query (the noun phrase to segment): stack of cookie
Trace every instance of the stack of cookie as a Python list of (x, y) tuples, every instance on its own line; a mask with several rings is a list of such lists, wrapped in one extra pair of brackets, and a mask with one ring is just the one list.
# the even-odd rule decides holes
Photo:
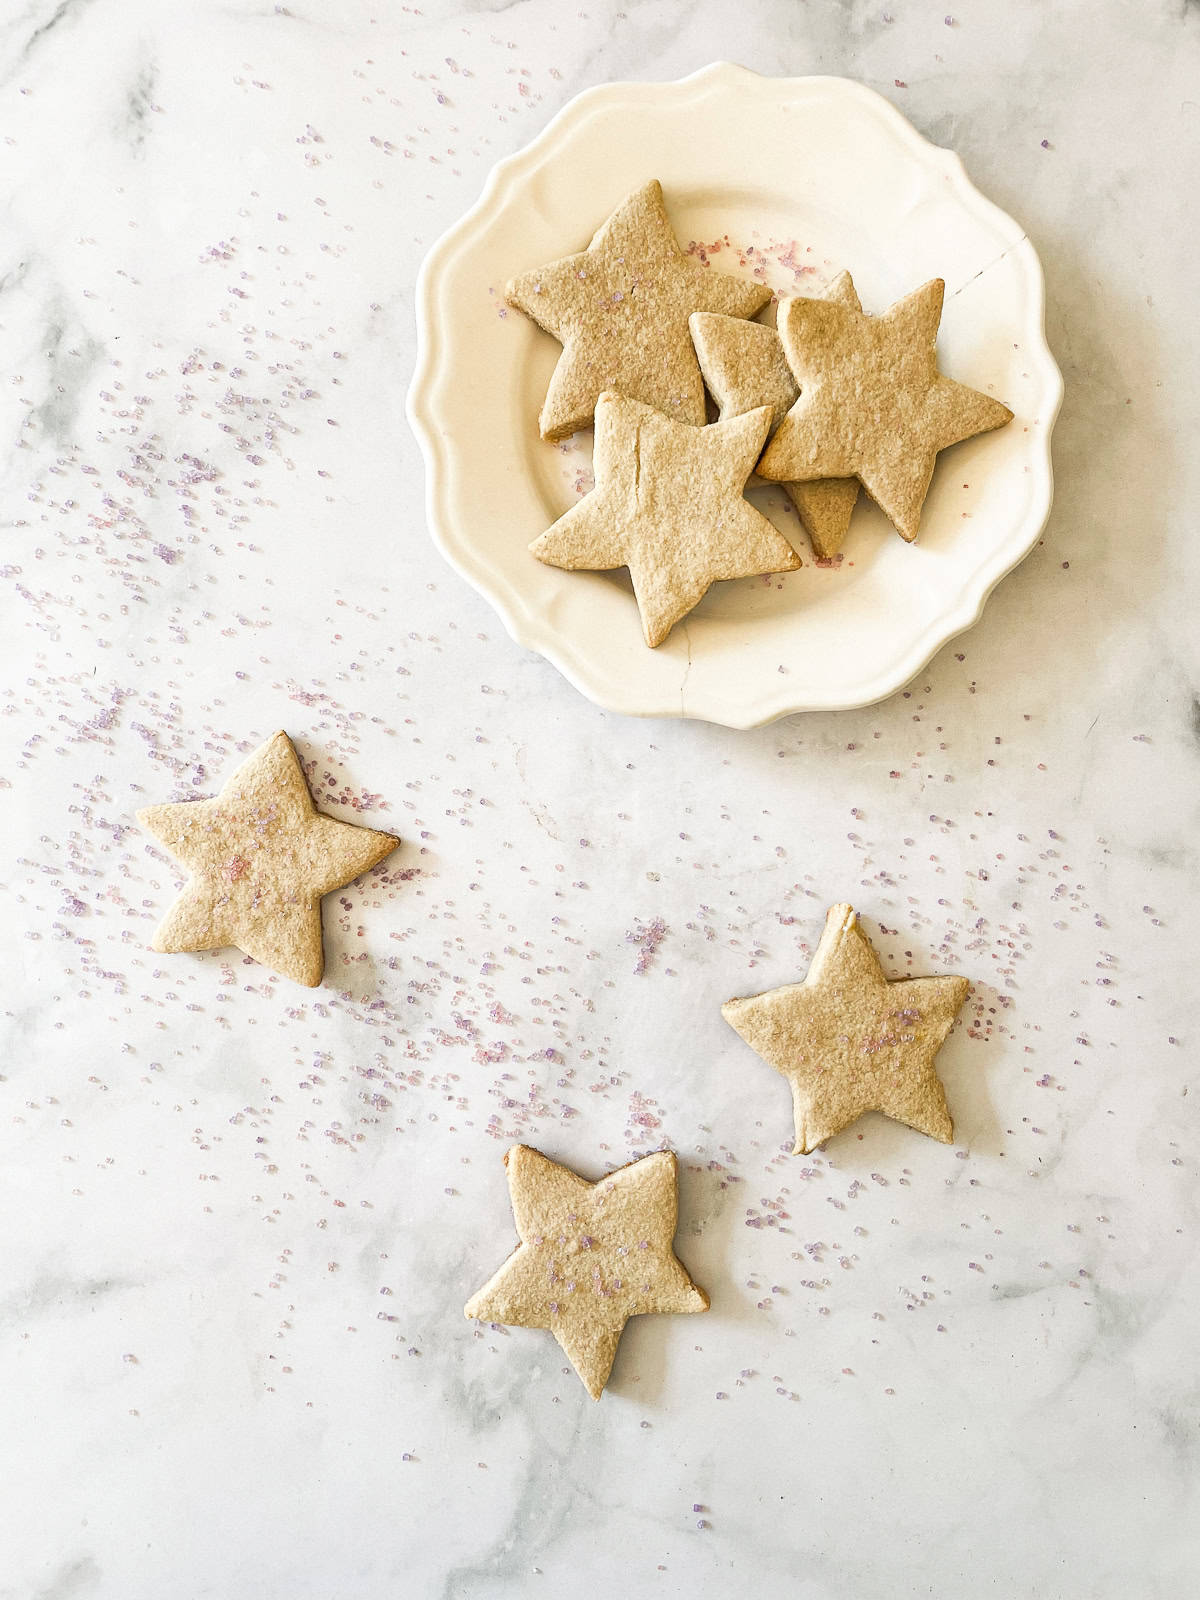
[[(563, 344), (539, 418), (542, 437), (554, 441), (595, 423), (595, 488), (530, 546), (538, 560), (572, 571), (629, 568), (647, 645), (658, 646), (715, 581), (793, 570), (803, 564), (789, 540), (742, 497), (750, 472), (785, 486), (818, 558), (834, 557), (844, 541), (861, 484), (907, 542), (915, 539), (938, 451), (1010, 421), (1012, 411), (989, 396), (951, 380), (938, 370), (935, 348), (945, 284), (935, 278), (874, 318), (863, 312), (849, 273), (842, 272), (822, 298), (793, 297), (780, 301), (776, 329), (751, 320), (772, 298), (768, 287), (710, 269), (682, 252), (668, 222), (661, 185), (653, 180), (631, 195), (603, 224), (586, 250), (515, 278), (505, 296)], [(706, 425), (705, 386), (719, 411), (716, 423)]]

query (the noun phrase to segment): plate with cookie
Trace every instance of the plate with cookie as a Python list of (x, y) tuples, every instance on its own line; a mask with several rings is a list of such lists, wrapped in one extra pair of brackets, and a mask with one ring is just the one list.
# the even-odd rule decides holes
[(495, 168), (480, 201), (428, 254), (417, 287), (419, 354), (407, 407), (426, 459), (428, 527), (444, 555), (493, 605), (516, 641), (542, 654), (597, 705), (629, 715), (693, 717), (744, 729), (801, 711), (867, 705), (901, 689), (945, 642), (976, 621), (992, 588), (1037, 542), (1052, 500), (1050, 441), (1063, 383), (1045, 339), (1043, 273), (1023, 229), (972, 186), (957, 156), (926, 141), (884, 97), (838, 78), (771, 79), (722, 63), (675, 83), (608, 83), (573, 99), (533, 143)]

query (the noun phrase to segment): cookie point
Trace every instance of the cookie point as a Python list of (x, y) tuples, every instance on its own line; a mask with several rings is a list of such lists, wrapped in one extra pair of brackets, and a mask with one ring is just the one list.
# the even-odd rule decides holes
[(571, 420), (565, 423), (549, 424), (543, 415), (539, 420), (539, 429), (541, 438), (546, 442), (558, 442), (569, 437), (581, 428), (587, 425), (587, 420), (581, 421)]

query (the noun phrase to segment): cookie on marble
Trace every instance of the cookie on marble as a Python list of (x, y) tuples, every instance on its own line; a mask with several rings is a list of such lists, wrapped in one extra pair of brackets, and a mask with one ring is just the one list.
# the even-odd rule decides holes
[(704, 428), (677, 422), (633, 399), (605, 391), (595, 405), (594, 488), (529, 546), (543, 563), (571, 571), (629, 568), (647, 645), (655, 648), (702, 598), (713, 582), (797, 569), (801, 563), (788, 540), (743, 497), (743, 489), (767, 434), (771, 413), (764, 407)]
[(937, 368), (935, 345), (945, 286), (936, 278), (876, 317), (825, 300), (796, 297), (781, 302), (778, 324), (785, 355), (801, 393), (775, 433), (758, 466), (760, 476), (780, 483), (856, 476), (907, 542), (915, 539), (938, 452), (951, 445), (1008, 423), (1013, 413), (999, 401), (944, 376)]
[(311, 987), (320, 984), (324, 968), (320, 901), (322, 896), (350, 882), (395, 850), (401, 841), (390, 834), (340, 822), (316, 810), (296, 753), (286, 733), (279, 731), (245, 760), (215, 798), (150, 806), (139, 811), (136, 818), (188, 869), (189, 879), (154, 935), (153, 949), (167, 953), (234, 947), (295, 981)]
[(682, 253), (669, 222), (660, 183), (652, 180), (629, 196), (598, 230), (587, 249), (517, 276), (505, 286), (507, 303), (521, 310), (563, 345), (539, 418), (541, 437), (556, 441), (590, 424), (599, 394), (608, 389), (641, 401), (678, 421), (699, 425), (706, 421), (703, 384), (688, 329), (688, 315), (699, 310), (749, 317), (771, 298), (766, 286), (709, 268)]
[(592, 1183), (526, 1145), (513, 1145), (504, 1156), (514, 1217), (520, 1244), (487, 1284), (470, 1299), (464, 1310), (468, 1318), (552, 1331), (592, 1398), (598, 1401), (610, 1374), (621, 1334), (629, 1317), (649, 1313), (686, 1313), (707, 1311), (710, 1302), (674, 1254), (673, 1242), (677, 1224), (677, 1164), (675, 1154), (664, 1150), (637, 1160)]
[[(799, 391), (776, 330), (760, 323), (704, 312), (692, 314), (689, 324), (702, 375), (723, 419), (767, 404), (772, 410), (772, 431), (779, 425), (798, 398)], [(783, 484), (818, 557), (827, 560), (842, 548), (859, 491), (858, 479), (852, 477)], [(850, 273), (842, 271), (825, 290), (821, 298), (862, 310)]]
[(796, 1153), (807, 1153), (873, 1109), (943, 1142), (952, 1141), (953, 1125), (933, 1061), (967, 995), (967, 979), (951, 976), (887, 980), (850, 904), (833, 905), (805, 980), (752, 997), (730, 1000), (722, 1008), (722, 1016), (767, 1063), (789, 1080), (793, 1097)]

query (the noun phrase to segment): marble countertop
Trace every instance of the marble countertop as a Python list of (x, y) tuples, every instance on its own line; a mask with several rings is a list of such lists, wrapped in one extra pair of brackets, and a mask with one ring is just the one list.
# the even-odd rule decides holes
[[(769, 0), (602, 4), (223, 0), (19, 0), (0, 26), (7, 212), (0, 279), (4, 523), (0, 779), (6, 969), (0, 1061), (2, 1600), (497, 1600), (580, 1591), (819, 1600), (896, 1596), (1172, 1597), (1193, 1592), (1200, 1563), (1195, 935), (1200, 666), (1195, 232), (1184, 202), (1200, 188), (1200, 9), (1171, 0), (931, 5)], [(1047, 270), (1050, 340), (1068, 385), (1055, 442), (1058, 495), (1042, 544), (904, 693), (866, 711), (802, 716), (752, 733), (604, 715), (519, 646), (437, 555), (423, 529), (422, 466), (402, 408), (414, 356), (413, 283), (424, 250), (477, 196), (488, 172), (583, 87), (617, 77), (673, 78), (723, 56), (768, 73), (841, 72), (880, 89), (1027, 227)], [(326, 903), (327, 986), (308, 992), (230, 953), (159, 957), (147, 941), (178, 880), (131, 818), (139, 804), (212, 793), (243, 754), (280, 726), (292, 733), (325, 808), (404, 836), (391, 863)], [(665, 1142), (682, 1160), (680, 1255), (713, 1298), (710, 1314), (631, 1323), (606, 1396), (594, 1406), (547, 1335), (468, 1324), (460, 1308), (515, 1242), (500, 1157), (521, 1139), (591, 1176)], [(810, 1158), (791, 1156), (788, 1092), (720, 1020), (719, 1001), (801, 976), (830, 902), (856, 902), (890, 972), (962, 971), (973, 994), (940, 1060), (958, 1136), (944, 1147), (872, 1116)]]

